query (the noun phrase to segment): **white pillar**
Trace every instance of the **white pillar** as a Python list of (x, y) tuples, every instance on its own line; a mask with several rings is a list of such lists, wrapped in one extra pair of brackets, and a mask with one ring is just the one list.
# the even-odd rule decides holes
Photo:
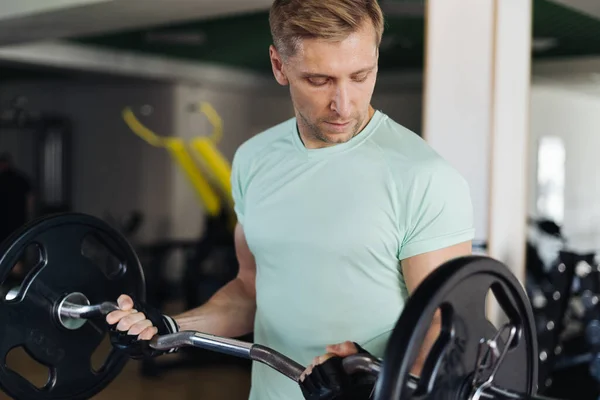
[(488, 239), (490, 160), (489, 151), (492, 113), (494, 16), (492, 0), (428, 0), (426, 14), (426, 54), (425, 67), (423, 136), (440, 154), (457, 168), (470, 183), (475, 216), (476, 240), (481, 241)]
[(528, 168), (528, 147), (530, 131), (529, 116), (530, 110), (532, 20), (532, 7), (531, 0), (496, 0), (495, 72), (494, 77), (491, 161), (489, 244), (489, 255), (506, 263), (523, 283), (525, 276), (525, 264)]
[[(428, 0), (426, 16), (426, 56), (423, 137), (462, 173), (470, 183), (475, 215), (476, 239), (488, 242), (488, 255), (505, 263), (522, 282), (525, 268), (527, 154), (531, 52), (532, 0)], [(490, 308), (493, 313), (498, 312), (494, 306)]]

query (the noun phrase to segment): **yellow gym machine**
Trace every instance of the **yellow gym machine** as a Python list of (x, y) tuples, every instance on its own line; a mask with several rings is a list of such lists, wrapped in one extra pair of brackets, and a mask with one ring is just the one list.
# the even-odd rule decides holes
[(183, 138), (159, 136), (140, 122), (130, 107), (126, 107), (122, 113), (123, 120), (133, 132), (152, 146), (167, 149), (172, 159), (181, 169), (189, 181), (197, 195), (198, 201), (210, 217), (215, 217), (225, 211), (233, 219), (233, 204), (230, 179), (231, 173), (231, 165), (219, 150), (217, 146), (223, 135), (223, 123), (221, 118), (213, 107), (208, 102), (202, 102), (194, 107), (194, 111), (199, 111), (205, 115), (213, 127), (213, 133), (208, 136), (199, 136), (192, 139), (187, 143)]

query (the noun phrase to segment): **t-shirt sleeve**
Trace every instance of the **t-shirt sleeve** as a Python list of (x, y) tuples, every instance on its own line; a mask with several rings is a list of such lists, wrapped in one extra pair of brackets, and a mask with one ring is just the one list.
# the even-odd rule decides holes
[(244, 194), (243, 173), (248, 171), (244, 171), (244, 167), (242, 164), (242, 156), (241, 151), (239, 148), (235, 154), (232, 163), (231, 179), (232, 197), (234, 204), (234, 210), (238, 221), (242, 226), (244, 222)]
[(404, 193), (406, 199), (404, 237), (400, 249), (399, 259), (403, 259), (443, 248), (474, 239), (474, 232), (473, 209), (469, 185), (465, 179), (453, 168), (443, 161), (436, 161), (424, 167), (414, 170)]

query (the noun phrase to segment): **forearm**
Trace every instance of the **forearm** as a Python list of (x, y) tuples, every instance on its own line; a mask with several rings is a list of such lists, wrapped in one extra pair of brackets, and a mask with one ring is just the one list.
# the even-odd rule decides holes
[[(402, 266), (405, 282), (410, 294), (413, 293), (426, 278), (436, 269), (441, 265), (453, 259), (472, 254), (472, 248), (471, 241), (467, 241), (438, 250), (421, 254), (402, 260)], [(431, 348), (439, 336), (441, 329), (441, 314), (439, 308), (435, 313), (425, 338), (421, 347), (419, 355), (411, 372), (419, 376)]]
[(427, 333), (425, 337), (424, 341), (421, 347), (419, 355), (412, 368), (411, 373), (420, 377), (422, 369), (432, 347), (439, 336), (441, 329), (441, 315), (438, 310), (435, 315), (432, 321), (430, 328)]
[(207, 303), (195, 309), (190, 310), (174, 317), (181, 330), (191, 330), (214, 335), (226, 337), (238, 337), (251, 333), (253, 329), (256, 306), (255, 296), (247, 290), (242, 280), (236, 278), (228, 283), (216, 293), (211, 298)]

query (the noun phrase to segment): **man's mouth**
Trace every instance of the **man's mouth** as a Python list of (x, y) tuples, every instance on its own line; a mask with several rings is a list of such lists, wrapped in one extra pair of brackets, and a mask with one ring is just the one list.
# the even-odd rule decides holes
[(349, 122), (325, 122), (329, 125), (330, 125), (335, 128), (343, 128), (349, 125), (351, 123)]

